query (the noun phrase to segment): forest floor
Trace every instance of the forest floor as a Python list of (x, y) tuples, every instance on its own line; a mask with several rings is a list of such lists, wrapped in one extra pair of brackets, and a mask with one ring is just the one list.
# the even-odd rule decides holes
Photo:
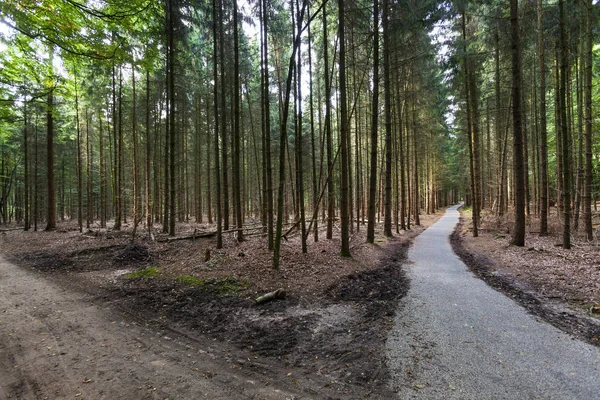
[[(20, 369), (22, 373), (0, 381), (0, 394), (7, 398), (57, 398), (77, 396), (81, 398), (114, 398), (115, 379), (81, 378), (76, 389), (65, 375), (88, 370), (98, 355), (81, 353), (69, 363), (59, 363), (26, 379), (22, 372), (34, 366), (43, 342), (68, 343), (70, 350), (90, 347), (89, 340), (78, 344), (78, 336), (65, 334), (75, 324), (90, 320), (87, 325), (78, 326), (80, 331), (105, 329), (115, 324), (140, 326), (150, 333), (130, 333), (133, 343), (144, 343), (132, 351), (126, 338), (121, 345), (113, 343), (114, 366), (108, 365), (102, 373), (130, 368), (137, 377), (128, 384), (123, 378), (118, 384), (124, 396), (144, 392), (143, 398), (184, 398), (186, 391), (168, 375), (141, 367), (147, 348), (169, 340), (183, 342), (198, 353), (210, 353), (209, 366), (190, 368), (211, 381), (231, 382), (225, 376), (251, 374), (244, 379), (264, 385), (284, 388), (282, 393), (300, 393), (290, 398), (390, 398), (389, 373), (385, 365), (384, 346), (399, 299), (406, 294), (409, 284), (401, 267), (413, 238), (438, 219), (442, 213), (422, 217), (420, 226), (389, 239), (377, 234), (374, 246), (366, 244), (365, 226), (351, 236), (351, 258), (339, 257), (339, 237), (326, 241), (322, 228), (319, 242), (309, 239), (308, 254), (302, 254), (298, 233), (282, 243), (281, 268), (273, 271), (264, 236), (253, 236), (238, 244), (232, 233), (224, 235), (224, 249), (216, 250), (214, 237), (175, 241), (150, 241), (143, 232), (132, 242), (128, 224), (123, 231), (102, 230), (95, 226), (81, 234), (72, 222), (61, 223), (55, 232), (3, 231), (0, 237), (0, 251), (5, 259), (28, 274), (33, 289), (23, 289), (32, 300), (12, 301), (11, 288), (3, 288), (7, 303), (0, 307), (0, 315), (13, 326), (0, 325), (0, 331), (7, 335), (5, 341), (0, 340), (0, 352), (15, 365), (1, 367)], [(257, 297), (280, 288), (286, 291), (285, 298), (258, 305), (254, 302)], [(206, 225), (182, 224), (179, 228), (181, 236), (212, 229)], [(40, 308), (58, 307), (68, 307), (72, 318), (62, 318)], [(94, 322), (90, 304), (109, 313), (109, 320)], [(43, 332), (31, 328), (33, 322), (55, 327)], [(50, 296), (53, 288), (40, 284), (40, 279), (58, 287), (63, 292)], [(272, 398), (261, 392), (247, 392), (246, 398)], [(181, 367), (180, 354), (166, 357)], [(108, 343), (111, 333), (102, 331), (101, 340)], [(66, 299), (67, 293), (77, 293), (79, 301)], [(158, 389), (151, 383), (142, 383), (144, 375), (148, 382), (163, 382)], [(122, 363), (120, 354), (137, 362)], [(43, 301), (38, 298), (39, 292), (51, 297)], [(161, 352), (172, 351), (163, 346)]]
[(502, 218), (483, 213), (478, 237), (472, 237), (472, 216), (470, 210), (461, 212), (461, 220), (451, 237), (452, 248), (474, 273), (497, 290), (512, 298), (534, 314), (573, 336), (600, 347), (600, 239), (590, 243), (581, 234), (572, 236), (572, 249), (566, 250), (562, 248), (562, 225), (557, 222), (556, 208), (552, 208), (549, 220), (549, 236), (539, 237), (539, 221), (534, 219), (528, 220), (525, 247), (519, 247), (511, 245), (510, 229), (512, 225), (512, 216), (508, 215)]

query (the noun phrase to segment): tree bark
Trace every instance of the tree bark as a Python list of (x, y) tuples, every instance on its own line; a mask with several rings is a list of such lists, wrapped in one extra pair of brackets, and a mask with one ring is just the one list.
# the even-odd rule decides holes
[[(47, 163), (47, 185), (48, 189), (47, 198), (47, 225), (45, 229), (47, 231), (52, 231), (56, 229), (56, 195), (54, 171), (54, 121), (53, 117), (54, 107), (53, 90), (49, 90), (47, 98)], [(54, 50), (53, 46), (50, 44), (49, 57), (50, 70), (52, 69), (52, 65)]]
[(340, 43), (339, 60), (339, 80), (340, 102), (340, 135), (341, 157), (341, 177), (340, 200), (341, 236), (341, 256), (346, 257), (350, 257), (349, 238), (349, 215), (348, 192), (349, 155), (348, 144), (348, 126), (347, 105), (345, 51), (345, 15), (344, 0), (338, 0), (338, 14), (339, 12), (338, 34)]
[(537, 17), (538, 39), (539, 66), (540, 72), (539, 106), (540, 134), (540, 236), (544, 236), (548, 234), (548, 154), (547, 141), (546, 110), (546, 83), (545, 50), (543, 26), (543, 11), (542, 0), (537, 0)]
[(571, 215), (571, 170), (569, 150), (569, 146), (570, 140), (567, 125), (567, 96), (566, 90), (567, 84), (567, 72), (568, 68), (567, 61), (566, 27), (564, 11), (564, 0), (559, 0), (559, 22), (560, 60), (560, 69), (559, 73), (560, 79), (559, 94), (558, 92), (559, 102), (560, 123), (562, 134), (562, 143), (561, 153), (563, 169), (563, 249), (571, 249), (571, 241), (570, 237), (571, 231), (570, 221)]
[(593, 241), (592, 212), (591, 202), (592, 198), (592, 180), (593, 176), (592, 157), (592, 140), (593, 136), (592, 127), (593, 120), (592, 107), (592, 69), (593, 65), (592, 61), (593, 43), (592, 37), (593, 31), (593, 17), (592, 13), (593, 7), (593, 0), (584, 1), (585, 7), (585, 42), (583, 59), (584, 69), (584, 74), (583, 78), (584, 84), (584, 131), (585, 153), (585, 178), (583, 203), (585, 235), (588, 241)]
[(513, 106), (512, 110), (513, 124), (513, 147), (515, 190), (515, 221), (514, 230), (512, 236), (512, 244), (518, 246), (524, 246), (525, 242), (525, 184), (523, 150), (523, 136), (521, 119), (522, 115), (521, 106), (521, 68), (520, 37), (518, 15), (518, 0), (511, 0), (510, 7), (511, 35), (512, 71), (512, 92)]
[(385, 124), (385, 139), (386, 143), (385, 160), (385, 172), (384, 229), (384, 236), (392, 237), (392, 147), (391, 94), (392, 86), (390, 70), (390, 45), (389, 19), (388, 15), (389, 11), (389, 7), (388, 0), (383, 0), (383, 29), (384, 83), (385, 81), (384, 90)]
[(368, 210), (367, 243), (374, 243), (375, 231), (375, 220), (377, 184), (377, 160), (378, 128), (379, 96), (379, 4), (379, 0), (373, 1), (373, 22), (374, 26), (373, 37), (373, 83), (372, 106), (371, 140), (370, 157), (369, 192)]

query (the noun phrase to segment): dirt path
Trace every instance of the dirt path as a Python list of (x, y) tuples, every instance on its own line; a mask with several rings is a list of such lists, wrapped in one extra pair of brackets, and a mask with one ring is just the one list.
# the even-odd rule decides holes
[(88, 295), (65, 288), (5, 261), (0, 256), (0, 399), (187, 399), (196, 398), (223, 399), (291, 399), (310, 398), (305, 394), (296, 394), (293, 387), (285, 387), (269, 378), (267, 370), (254, 372), (246, 370), (239, 360), (230, 358), (223, 346), (215, 347), (203, 346), (176, 336), (140, 325), (123, 314), (112, 311)]
[(409, 259), (414, 263), (406, 267), (412, 285), (396, 316), (396, 322), (388, 341), (388, 358), (395, 388), (400, 398), (431, 399), (435, 398), (458, 399), (596, 399), (600, 391), (600, 349), (580, 341), (531, 315), (512, 300), (491, 288), (474, 276), (452, 251), (448, 238), (457, 222), (459, 215), (455, 207), (417, 238), (409, 251)]

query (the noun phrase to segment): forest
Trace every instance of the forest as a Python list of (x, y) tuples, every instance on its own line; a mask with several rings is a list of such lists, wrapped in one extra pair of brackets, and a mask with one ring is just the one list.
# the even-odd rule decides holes
[(564, 248), (570, 248), (572, 239), (597, 240), (595, 215), (600, 188), (599, 92), (600, 50), (597, 2), (592, 0), (368, 1), (252, 0), (167, 0), (158, 2), (143, 0), (13, 0), (0, 2), (0, 223), (28, 230), (52, 230), (69, 221), (76, 221), (79, 230), (127, 230), (134, 237), (181, 236), (184, 223), (207, 223), (220, 249), (223, 235), (231, 232), (239, 242), (254, 234), (264, 239), (277, 269), (282, 238), (295, 230), (304, 253), (308, 243), (340, 236), (340, 255), (350, 257), (349, 236), (365, 229), (367, 242), (374, 243), (376, 229), (388, 237), (420, 224), (420, 216), (463, 200), (472, 209), (473, 235), (477, 236), (480, 215), (509, 216), (513, 245), (524, 246), (526, 230), (543, 236), (559, 223)]

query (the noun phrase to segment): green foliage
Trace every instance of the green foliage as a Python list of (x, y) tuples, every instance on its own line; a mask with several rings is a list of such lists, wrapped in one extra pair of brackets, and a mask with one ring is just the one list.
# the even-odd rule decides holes
[(220, 279), (216, 278), (211, 278), (203, 279), (189, 275), (183, 275), (175, 278), (176, 281), (191, 286), (197, 286), (221, 294), (234, 294), (245, 288), (247, 288), (251, 283), (247, 281), (241, 281), (234, 277), (228, 277)]
[(160, 274), (159, 268), (157, 267), (148, 267), (148, 268), (124, 275), (128, 279), (150, 279), (158, 277)]

